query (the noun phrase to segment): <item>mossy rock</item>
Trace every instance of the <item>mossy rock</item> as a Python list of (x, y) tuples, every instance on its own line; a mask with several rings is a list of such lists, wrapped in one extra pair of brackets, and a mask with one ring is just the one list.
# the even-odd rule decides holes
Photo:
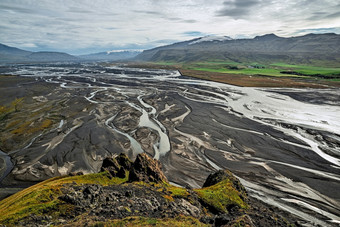
[(226, 170), (221, 170), (209, 175), (202, 189), (195, 189), (199, 197), (210, 209), (214, 213), (229, 213), (233, 209), (248, 209), (247, 198), (247, 192), (243, 186), (236, 177), (234, 177), (230, 171)]

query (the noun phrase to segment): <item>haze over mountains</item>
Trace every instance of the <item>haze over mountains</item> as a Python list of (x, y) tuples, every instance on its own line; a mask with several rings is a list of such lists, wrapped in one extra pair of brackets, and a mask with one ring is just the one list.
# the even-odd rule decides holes
[(55, 52), (31, 52), (0, 44), (0, 62), (4, 63), (33, 62), (73, 61), (98, 61), (102, 60), (111, 61), (132, 59), (139, 61), (163, 61), (186, 62), (214, 60), (232, 61), (239, 62), (250, 62), (254, 61), (261, 62), (270, 62), (281, 61), (289, 63), (305, 64), (319, 62), (326, 62), (331, 64), (340, 65), (340, 35), (332, 33), (324, 34), (312, 34), (296, 37), (285, 38), (276, 36), (275, 34), (269, 34), (261, 36), (257, 36), (252, 39), (232, 39), (227, 36), (215, 37), (217, 36), (208, 36), (146, 50), (141, 53), (137, 51), (111, 51), (85, 55), (77, 56), (73, 56), (65, 53)]

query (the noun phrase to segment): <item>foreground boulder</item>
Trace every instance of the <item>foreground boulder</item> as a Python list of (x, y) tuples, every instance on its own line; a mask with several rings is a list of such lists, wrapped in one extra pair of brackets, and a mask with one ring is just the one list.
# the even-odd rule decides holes
[(151, 158), (145, 153), (141, 153), (143, 154), (138, 154), (135, 161), (132, 166), (130, 170), (129, 178), (129, 182), (140, 181), (151, 182), (160, 183), (165, 182), (163, 183), (168, 183), (168, 181), (161, 169), (161, 163), (157, 160)]
[(226, 170), (218, 170), (217, 172), (210, 174), (203, 185), (203, 187), (208, 187), (216, 184), (222, 181), (227, 180), (231, 181), (236, 190), (237, 190), (242, 193), (247, 194), (247, 193), (244, 187), (240, 182), (229, 170), (225, 169)]

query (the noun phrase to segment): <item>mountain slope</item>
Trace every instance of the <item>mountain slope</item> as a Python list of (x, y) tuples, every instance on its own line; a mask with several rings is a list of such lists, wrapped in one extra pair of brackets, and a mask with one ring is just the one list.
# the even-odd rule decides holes
[(23, 50), (18, 48), (12, 47), (2, 44), (0, 44), (0, 62), (3, 63), (20, 63), (41, 62), (45, 62), (66, 61), (77, 61), (80, 59), (76, 57), (71, 55), (70, 55), (66, 53), (58, 52), (44, 52), (46, 51), (38, 52), (32, 52)]
[(0, 43), (0, 52), (1, 54), (5, 54), (17, 56), (25, 56), (33, 52), (27, 51), (13, 47), (8, 46)]
[(8, 46), (3, 44), (0, 44), (0, 62), (7, 62), (24, 60), (26, 56), (32, 53), (33, 52), (27, 51), (13, 47)]
[(76, 57), (68, 54), (67, 53), (57, 52), (48, 52), (42, 51), (44, 52), (36, 52), (29, 54), (31, 55), (26, 56), (26, 58), (32, 61), (42, 62), (59, 61), (75, 61), (80, 59)]
[(315, 61), (330, 61), (339, 64), (340, 56), (340, 35), (330, 33), (326, 34), (312, 34), (296, 37), (285, 38), (270, 34), (262, 36), (258, 36), (252, 39), (221, 39), (201, 41), (204, 38), (200, 38), (188, 41), (160, 47), (144, 51), (136, 57), (137, 60), (146, 61), (166, 61), (187, 62), (211, 60), (224, 60), (240, 62), (246, 61), (251, 62), (255, 61), (260, 62), (271, 62), (280, 61), (300, 63), (309, 63)]

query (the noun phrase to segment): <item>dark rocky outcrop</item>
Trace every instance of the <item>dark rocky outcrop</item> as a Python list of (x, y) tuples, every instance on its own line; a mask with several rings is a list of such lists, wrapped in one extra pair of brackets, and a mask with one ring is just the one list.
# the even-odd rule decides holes
[(129, 182), (140, 181), (150, 182), (161, 183), (161, 182), (168, 183), (168, 181), (161, 169), (161, 163), (157, 160), (150, 158), (147, 154), (143, 153), (142, 154), (138, 154), (135, 161), (132, 166), (129, 177)]
[(101, 172), (105, 171), (109, 172), (112, 177), (116, 177), (125, 178), (126, 176), (126, 171), (129, 171), (132, 165), (132, 163), (130, 159), (123, 153), (121, 153), (121, 154), (114, 158), (110, 157), (105, 158), (103, 161), (101, 169)]
[(130, 185), (126, 186), (117, 186), (119, 185), (106, 186), (92, 185), (87, 185), (70, 187), (64, 190), (64, 195), (58, 198), (61, 200), (76, 207), (76, 212), (72, 214), (66, 214), (66, 217), (71, 216), (77, 216), (84, 212), (88, 212), (90, 216), (119, 219), (130, 216), (143, 216), (151, 218), (172, 218), (177, 216), (180, 214), (188, 216), (199, 217), (203, 211), (199, 204), (194, 205), (185, 199), (181, 198), (175, 198), (172, 202), (164, 195), (168, 194), (161, 191), (157, 191), (150, 187)]
[(130, 169), (132, 165), (132, 161), (123, 153), (122, 153), (116, 157), (116, 159), (119, 165), (125, 169), (128, 170)]
[(159, 161), (149, 157), (146, 153), (138, 154), (134, 163), (124, 154), (122, 153), (115, 158), (109, 157), (105, 158), (101, 168), (101, 172), (106, 171), (110, 173), (111, 177), (115, 177), (126, 178), (126, 172), (129, 171), (129, 177), (128, 181), (131, 182), (139, 181), (159, 183), (168, 183), (167, 179), (162, 171), (161, 163)]
[(230, 171), (225, 169), (226, 170), (220, 170), (214, 173), (210, 174), (203, 185), (203, 187), (208, 187), (216, 184), (224, 180), (228, 180), (227, 179), (232, 182), (233, 186), (240, 192), (246, 194), (248, 194), (247, 193), (244, 187), (240, 182)]

